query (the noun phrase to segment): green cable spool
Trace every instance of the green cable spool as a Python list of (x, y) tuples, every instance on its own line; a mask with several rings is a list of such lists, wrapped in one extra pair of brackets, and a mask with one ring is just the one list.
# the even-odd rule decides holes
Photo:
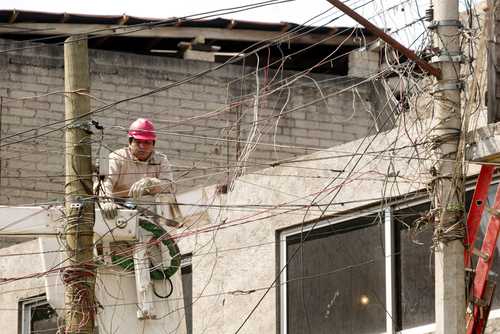
[[(177, 272), (180, 267), (181, 261), (180, 251), (176, 243), (171, 238), (169, 234), (161, 227), (149, 222), (139, 221), (139, 226), (145, 230), (153, 234), (154, 239), (162, 238), (162, 242), (168, 249), (171, 257), (170, 266), (164, 269), (155, 269), (150, 271), (150, 276), (152, 280), (163, 280), (172, 277)], [(128, 271), (132, 271), (134, 268), (134, 263), (133, 259), (129, 259), (119, 256), (114, 255), (112, 258), (112, 263), (117, 265)]]

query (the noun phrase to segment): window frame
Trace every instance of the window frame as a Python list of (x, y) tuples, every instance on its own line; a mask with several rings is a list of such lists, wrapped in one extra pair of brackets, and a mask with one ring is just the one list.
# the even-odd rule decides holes
[(21, 334), (31, 334), (31, 326), (32, 310), (37, 307), (46, 305), (52, 308), (52, 307), (48, 301), (45, 294), (40, 294), (42, 295), (37, 295), (19, 300), (18, 305), (19, 314), (18, 333)]
[[(290, 236), (309, 231), (314, 227), (314, 229), (320, 229), (320, 228), (341, 223), (374, 214), (385, 214), (385, 210), (381, 210), (380, 206), (376, 208), (371, 208), (355, 214), (346, 215), (341, 217), (327, 218), (323, 220), (308, 222), (307, 225), (301, 225), (284, 229), (278, 232), (279, 242), (279, 259), (278, 274), (280, 271), (279, 288), (279, 334), (287, 334), (287, 283), (287, 272), (283, 265), (286, 261), (287, 256), (286, 247), (287, 249), (286, 239)], [(384, 230), (386, 224), (385, 215), (384, 217)], [(387, 282), (387, 276), (386, 278), (386, 284)], [(386, 293), (386, 299), (387, 297), (387, 291)]]

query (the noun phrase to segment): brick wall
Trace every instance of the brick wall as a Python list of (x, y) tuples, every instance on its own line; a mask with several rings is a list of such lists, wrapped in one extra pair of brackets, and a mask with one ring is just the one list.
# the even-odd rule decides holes
[[(379, 125), (392, 126), (378, 106), (377, 87), (370, 83), (361, 84), (354, 90), (345, 88), (363, 79), (352, 77), (336, 77), (325, 75), (311, 75), (294, 81), (297, 73), (264, 71), (259, 75), (258, 85), (252, 68), (231, 65), (209, 73), (191, 82), (135, 100), (122, 103), (94, 115), (94, 119), (106, 127), (101, 147), (97, 131), (95, 136), (94, 153), (99, 147), (106, 152), (126, 145), (126, 129), (132, 120), (140, 116), (155, 119), (159, 134), (158, 148), (167, 154), (175, 167), (180, 190), (221, 181), (227, 177), (224, 167), (237, 164), (236, 154), (244, 149), (246, 139), (252, 131), (252, 125), (257, 124), (255, 133), (260, 142), (248, 157), (249, 170), (267, 167), (266, 163), (310, 153), (319, 148), (327, 148), (367, 135), (373, 128), (374, 119), (378, 118)], [(1, 173), (0, 204), (22, 204), (60, 199), (63, 189), (64, 159), (64, 134), (59, 125), (46, 126), (64, 119), (64, 100), (62, 94), (48, 94), (64, 90), (62, 46), (44, 46), (0, 54), (1, 138)], [(217, 65), (198, 61), (90, 50), (92, 109), (165, 86)], [(20, 47), (19, 43), (0, 39), (0, 50)], [(254, 115), (254, 97), (258, 86), (262, 95), (258, 105), (258, 115)], [(281, 88), (275, 82), (286, 78), (288, 84)], [(20, 136), (12, 135), (35, 128), (39, 129)], [(328, 95), (328, 99), (313, 103)], [(246, 96), (242, 102), (239, 96)]]

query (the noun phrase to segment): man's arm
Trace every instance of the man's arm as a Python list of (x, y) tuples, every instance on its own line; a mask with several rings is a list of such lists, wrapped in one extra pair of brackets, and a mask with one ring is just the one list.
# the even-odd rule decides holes
[(113, 191), (114, 187), (118, 179), (120, 171), (120, 163), (119, 156), (113, 151), (108, 158), (108, 175), (105, 175), (104, 179), (101, 184), (98, 194), (105, 198), (100, 205), (101, 207), (104, 218), (112, 220), (116, 218), (118, 206), (110, 199), (113, 195)]
[(114, 186), (117, 182), (120, 174), (121, 164), (121, 160), (119, 156), (116, 152), (112, 152), (109, 156), (108, 167), (108, 175), (106, 175), (102, 183), (102, 196), (108, 197), (112, 197), (113, 195)]

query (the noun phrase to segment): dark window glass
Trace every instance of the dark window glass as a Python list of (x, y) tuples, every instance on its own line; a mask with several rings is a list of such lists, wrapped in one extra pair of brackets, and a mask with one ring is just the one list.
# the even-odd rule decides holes
[(431, 249), (432, 243), (432, 225), (425, 221), (425, 216), (429, 211), (429, 203), (393, 211), (393, 221), (397, 232), (396, 249), (397, 287), (398, 293), (398, 324), (399, 330), (425, 325), (433, 323), (435, 318), (434, 311), (434, 254)]
[(34, 333), (56, 334), (57, 330), (57, 316), (54, 310), (47, 303), (41, 305), (35, 306), (31, 308), (31, 333), (36, 334)]
[[(286, 242), (287, 258), (287, 326), (289, 334), (316, 333), (314, 334), (347, 333), (358, 334), (384, 332), (386, 327), (385, 296), (385, 280), (384, 229), (380, 214), (355, 219), (350, 221), (317, 229), (305, 240), (301, 240), (300, 234), (288, 237)], [(291, 256), (297, 251), (296, 256)]]

